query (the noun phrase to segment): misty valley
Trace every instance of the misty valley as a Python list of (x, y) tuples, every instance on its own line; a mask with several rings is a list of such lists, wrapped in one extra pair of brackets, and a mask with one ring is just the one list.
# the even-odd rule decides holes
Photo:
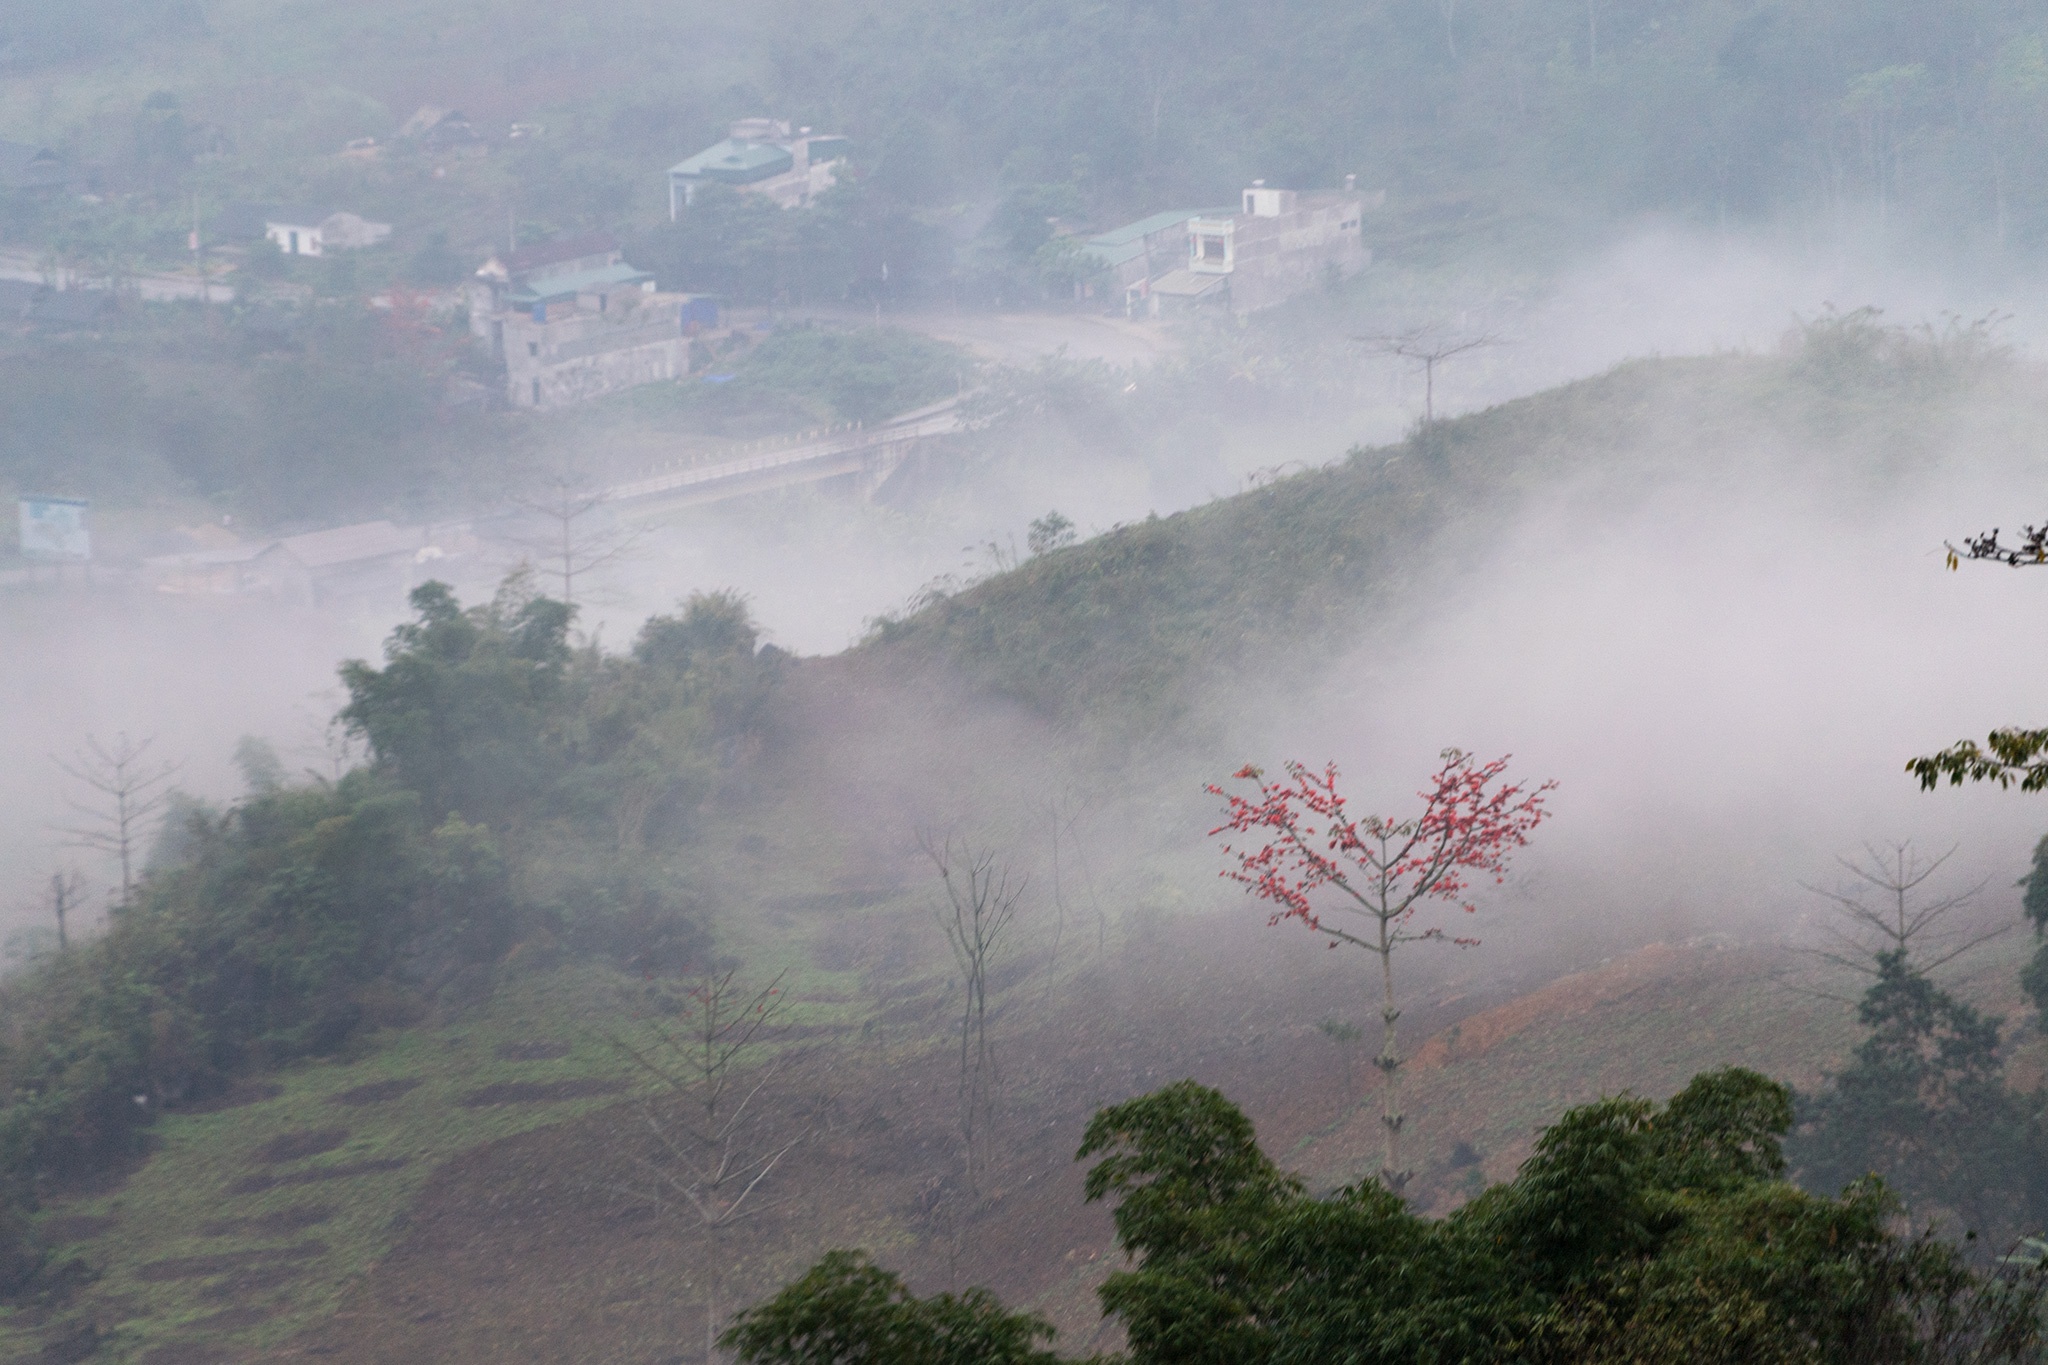
[(2037, 1362), (2048, 1358), (2048, 752), (2033, 620), (2048, 584), (2048, 314), (2048, 14), (1976, 3), (1217, 5), (492, 5), (20, 0), (0, 26), (0, 676), (0, 1360), (196, 1365), (268, 1361), (1251, 1365), (1321, 1362)]

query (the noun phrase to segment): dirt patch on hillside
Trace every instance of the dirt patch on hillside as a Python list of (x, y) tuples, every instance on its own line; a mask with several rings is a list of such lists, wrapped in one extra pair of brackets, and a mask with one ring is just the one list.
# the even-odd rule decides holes
[(285, 1089), (281, 1084), (270, 1081), (247, 1079), (238, 1082), (222, 1093), (196, 1102), (180, 1105), (179, 1113), (212, 1113), (269, 1101), (283, 1094)]
[(147, 1282), (210, 1277), (264, 1264), (309, 1259), (326, 1253), (326, 1244), (315, 1241), (308, 1241), (287, 1246), (170, 1258), (145, 1263), (134, 1271), (135, 1278)]
[(399, 1169), (407, 1164), (406, 1158), (384, 1158), (357, 1162), (323, 1166), (276, 1175), (262, 1174), (245, 1177), (227, 1187), (227, 1193), (239, 1195), (259, 1193), (275, 1188), (320, 1183), (351, 1178), (361, 1175)]
[(544, 1103), (615, 1095), (624, 1091), (629, 1083), (623, 1079), (584, 1078), (549, 1082), (507, 1082), (490, 1085), (465, 1095), (459, 1102), (465, 1109), (508, 1104)]
[[(1340, 1120), (1358, 1095), (1345, 1055), (1313, 1023), (1359, 990), (1353, 973), (1305, 940), (1269, 931), (1256, 919), (1199, 924), (1200, 932), (1111, 954), (1103, 969), (1064, 977), (1049, 995), (1029, 979), (1008, 999), (995, 1035), (1004, 1079), (999, 1151), (973, 1191), (960, 1180), (955, 1034), (948, 998), (934, 992), (928, 1050), (908, 1054), (878, 1030), (810, 1047), (772, 1080), (759, 1099), (768, 1129), (805, 1133), (763, 1190), (776, 1201), (717, 1251), (729, 1268), (719, 1295), (735, 1305), (766, 1295), (834, 1246), (867, 1247), (924, 1293), (979, 1283), (1056, 1321), (1063, 1353), (1113, 1348), (1092, 1291), (1119, 1259), (1108, 1208), (1084, 1202), (1075, 1150), (1095, 1109), (1188, 1076), (1223, 1088), (1255, 1118), (1267, 1149), (1282, 1159)], [(625, 1193), (643, 1176), (633, 1159), (645, 1130), (636, 1104), (483, 1147), (436, 1172), (410, 1212), (404, 1241), (350, 1292), (341, 1316), (300, 1343), (340, 1363), (427, 1359), (451, 1365), (533, 1359), (694, 1360), (701, 1356), (705, 1237), (674, 1209)], [(1408, 1015), (1421, 1026), (1450, 1015), (1425, 1000)], [(878, 981), (871, 1014), (892, 1012), (891, 988)]]
[(202, 1235), (218, 1237), (252, 1235), (286, 1235), (328, 1222), (337, 1210), (332, 1205), (300, 1205), (257, 1216), (219, 1220), (205, 1224), (200, 1229)]
[(355, 1107), (387, 1102), (398, 1098), (417, 1088), (421, 1083), (418, 1079), (400, 1078), (371, 1083), (349, 1089), (332, 1096), (330, 1102), (341, 1105)]
[(327, 1128), (286, 1133), (274, 1138), (255, 1154), (254, 1160), (266, 1164), (281, 1164), (328, 1152), (342, 1145), (349, 1138), (349, 1130), (341, 1128)]

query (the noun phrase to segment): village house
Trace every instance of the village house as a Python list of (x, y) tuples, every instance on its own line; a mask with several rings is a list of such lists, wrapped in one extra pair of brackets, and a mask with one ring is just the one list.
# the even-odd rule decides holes
[(470, 287), (472, 331), (506, 367), (506, 399), (513, 407), (547, 410), (648, 383), (678, 379), (689, 374), (690, 341), (718, 325), (717, 301), (709, 297), (657, 292), (655, 277), (626, 263), (614, 237), (592, 234), (533, 246), (493, 258), (478, 271)]
[(837, 175), (850, 151), (850, 143), (840, 135), (815, 134), (809, 126), (798, 129), (793, 137), (788, 121), (751, 117), (731, 123), (728, 138), (669, 168), (668, 179), (671, 220), (675, 221), (701, 185), (722, 184), (767, 197), (785, 208), (802, 206), (836, 183)]
[(29, 144), (0, 140), (0, 192), (25, 191), (49, 191), (62, 188), (70, 181), (71, 175), (65, 162), (50, 149)]
[(1147, 310), (1151, 281), (1185, 264), (1188, 253), (1187, 223), (1194, 218), (1228, 213), (1229, 209), (1184, 209), (1162, 212), (1088, 239), (1083, 248), (1084, 254), (1103, 268), (1108, 297), (1121, 300), (1127, 317)]
[(1364, 269), (1372, 259), (1363, 237), (1363, 212), (1384, 200), (1383, 191), (1369, 201), (1355, 191), (1355, 177), (1349, 177), (1342, 193), (1306, 193), (1267, 187), (1262, 179), (1243, 191), (1238, 209), (1177, 210), (1158, 214), (1088, 240), (1084, 251), (1103, 266), (1114, 299), (1120, 294), (1127, 317), (1144, 311), (1153, 315), (1196, 306), (1220, 306), (1239, 313), (1258, 311)]
[(150, 558), (142, 563), (146, 575), (160, 593), (188, 596), (261, 594), (306, 604), (321, 604), (367, 596), (394, 595), (410, 588), (434, 564), (470, 546), (474, 538), (465, 528), (406, 528), (381, 520), (279, 538), (232, 543)]
[(263, 235), (278, 245), (280, 251), (287, 255), (320, 256), (331, 251), (357, 249), (374, 245), (388, 238), (393, 230), (390, 224), (370, 221), (354, 213), (343, 211), (324, 212), (295, 207), (276, 207), (265, 211)]

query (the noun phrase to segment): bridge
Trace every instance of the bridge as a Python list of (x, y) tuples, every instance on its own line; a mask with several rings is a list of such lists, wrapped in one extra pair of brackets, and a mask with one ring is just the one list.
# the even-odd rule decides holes
[(641, 476), (598, 491), (608, 503), (658, 503), (666, 508), (700, 505), (774, 489), (857, 475), (870, 497), (898, 470), (917, 441), (965, 430), (969, 424), (960, 411), (966, 393), (871, 425), (855, 423), (810, 431), (794, 437), (756, 443), (713, 460), (675, 461), (647, 470)]

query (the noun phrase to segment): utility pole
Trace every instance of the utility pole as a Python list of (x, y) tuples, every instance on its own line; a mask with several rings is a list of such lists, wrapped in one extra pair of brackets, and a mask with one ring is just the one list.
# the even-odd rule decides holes
[(1434, 370), (1444, 361), (1473, 350), (1499, 344), (1500, 338), (1491, 334), (1481, 334), (1458, 339), (1445, 338), (1436, 326), (1423, 326), (1395, 335), (1355, 337), (1351, 339), (1373, 346), (1385, 354), (1421, 363), (1425, 378), (1425, 428), (1434, 426)]

